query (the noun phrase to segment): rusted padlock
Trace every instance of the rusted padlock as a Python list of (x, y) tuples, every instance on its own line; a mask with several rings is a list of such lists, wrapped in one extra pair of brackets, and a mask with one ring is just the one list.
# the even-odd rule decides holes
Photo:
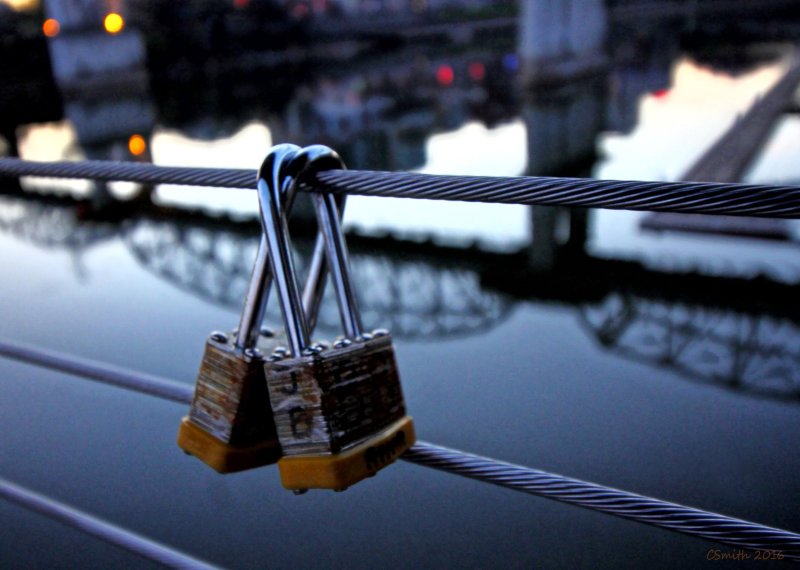
[[(239, 326), (232, 334), (217, 332), (211, 334), (207, 341), (197, 380), (194, 398), (189, 414), (182, 421), (178, 436), (178, 444), (186, 452), (195, 456), (222, 473), (239, 471), (276, 462), (281, 454), (269, 402), (263, 364), (265, 356), (286, 351), (286, 338), (282, 331), (273, 332), (261, 327), (272, 278), (266, 239), (262, 234)], [(290, 211), (296, 188), (292, 183), (295, 173), (292, 160), (301, 149), (293, 145), (280, 145), (269, 155), (275, 170), (272, 177), (281, 182), (285, 216)], [(325, 282), (324, 246), (319, 235), (307, 283), (309, 303), (309, 319), (315, 321)]]
[[(345, 335), (330, 346), (310, 342), (310, 328), (301, 300), (293, 262), (280, 182), (270, 176), (275, 164), (268, 157), (259, 175), (258, 190), (264, 231), (269, 249), (269, 258), (280, 303), (291, 354), (274, 355), (264, 363), (274, 420), (283, 455), (278, 463), (283, 486), (296, 491), (317, 488), (341, 490), (376, 472), (393, 461), (415, 442), (412, 418), (407, 416), (390, 335), (385, 331), (363, 332), (360, 315), (350, 277), (345, 243), (335, 198), (329, 194), (314, 194), (313, 199), (330, 273), (335, 289)], [(341, 159), (328, 147), (314, 146), (305, 148), (295, 159), (302, 167), (297, 176), (297, 184), (310, 182), (314, 173), (328, 168), (344, 168)]]

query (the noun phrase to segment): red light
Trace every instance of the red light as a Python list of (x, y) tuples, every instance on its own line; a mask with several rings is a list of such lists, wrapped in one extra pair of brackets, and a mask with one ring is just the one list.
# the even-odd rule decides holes
[(308, 16), (310, 11), (308, 6), (304, 4), (296, 4), (292, 10), (292, 14), (295, 19), (299, 20), (303, 19)]
[(661, 90), (656, 90), (651, 93), (652, 96), (658, 99), (664, 98), (668, 95), (669, 91), (668, 89), (659, 89)]
[(470, 78), (476, 81), (480, 81), (484, 79), (486, 72), (485, 65), (480, 62), (471, 62), (468, 67), (468, 71)]
[(454, 72), (452, 68), (448, 65), (441, 65), (438, 69), (436, 73), (436, 78), (439, 84), (446, 86), (452, 84), (454, 80)]
[(239, 9), (244, 9), (248, 7), (250, 3), (250, 0), (233, 0), (233, 4), (234, 8)]

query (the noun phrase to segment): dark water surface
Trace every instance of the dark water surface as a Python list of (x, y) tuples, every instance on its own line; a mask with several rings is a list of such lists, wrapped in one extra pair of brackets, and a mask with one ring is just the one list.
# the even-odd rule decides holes
[[(348, 212), (353, 268), (367, 326), (393, 330), (406, 400), (420, 439), (800, 532), (800, 454), (800, 315), (796, 303), (800, 269), (795, 226), (787, 225), (788, 240), (644, 232), (641, 214), (600, 211), (573, 215), (572, 239), (559, 248), (564, 222), (517, 206), (467, 211), (459, 204), (352, 200)], [(2, 359), (0, 363), (0, 476), (216, 564), (230, 568), (295, 567), (623, 568), (772, 567), (776, 562), (713, 562), (713, 548), (730, 554), (731, 549), (400, 462), (343, 493), (311, 492), (298, 497), (282, 489), (274, 467), (222, 477), (178, 450), (174, 439), (186, 407)], [(162, 208), (134, 210), (113, 222), (89, 214), (85, 201), (15, 193), (4, 183), (0, 204), (0, 336), (193, 383), (207, 333), (235, 326), (258, 237), (253, 194), (233, 191), (204, 202), (194, 190), (160, 190), (159, 200), (245, 213), (240, 220)], [(323, 97), (377, 67), (374, 58), (336, 80), (321, 73), (294, 98), (295, 113), (314, 115), (318, 137), (340, 148), (352, 167), (514, 175), (559, 173), (652, 179), (677, 177), (753, 98), (780, 75), (776, 58), (707, 70), (700, 49), (692, 54), (676, 47), (639, 53), (599, 83), (616, 85), (617, 99), (599, 99), (599, 113), (622, 122), (601, 124), (588, 138), (603, 156), (576, 156), (565, 165), (541, 160), (536, 141), (587, 124), (587, 100), (559, 112), (552, 93), (473, 108), (440, 93), (436, 119), (393, 139), (391, 153), (365, 130), (334, 140), (324, 121), (333, 116)], [(7, 503), (0, 503), (0, 566), (12, 568), (146, 568), (151, 564)], [(180, 163), (182, 156), (254, 154), (247, 164), (221, 164), (254, 168), (269, 144), (291, 128), (291, 112), (275, 123), (265, 114), (208, 116), (206, 124), (236, 126), (224, 136), (199, 136), (203, 118), (178, 116), (179, 100), (156, 105), (162, 114), (150, 139), (156, 163)], [(790, 159), (797, 125), (790, 117), (750, 175), (753, 180), (800, 180)], [(374, 120), (405, 127), (430, 109), (430, 94), (422, 88), (392, 102), (396, 114)], [(32, 157), (57, 145), (60, 126), (39, 127), (40, 150), (25, 146)], [(336, 315), (329, 298), (321, 320), (322, 335), (336, 336)], [(403, 72), (408, 53), (381, 59), (390, 78)], [(509, 62), (503, 49), (481, 51), (481, 62)], [(311, 242), (298, 239), (301, 265), (306, 263)], [(722, 91), (728, 95), (716, 103), (700, 96)], [(531, 217), (552, 231), (529, 230)], [(474, 160), (458, 155), (478, 145)]]

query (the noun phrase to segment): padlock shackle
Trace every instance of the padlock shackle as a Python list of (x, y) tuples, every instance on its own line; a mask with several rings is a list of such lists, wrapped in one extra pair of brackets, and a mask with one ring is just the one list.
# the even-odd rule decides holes
[[(341, 224), (341, 218), (345, 203), (345, 195), (337, 196), (330, 194), (313, 193), (312, 197), (315, 207), (319, 230), (310, 277), (318, 264), (324, 270), (323, 260), (327, 257), (327, 267), (332, 279), (337, 298), (340, 316), (345, 336), (352, 338), (360, 337), (363, 331), (363, 327), (357, 301), (350, 277), (347, 249)], [(293, 182), (294, 185), (309, 184), (316, 173), (327, 170), (347, 168), (336, 152), (324, 145), (312, 145), (304, 148), (293, 160), (305, 163)], [(316, 320), (316, 315), (324, 288), (324, 281), (315, 283), (308, 279), (303, 297), (304, 306), (308, 315), (309, 329), (313, 330)], [(325, 252), (324, 258), (319, 251), (322, 247)]]
[(324, 242), (326, 254), (329, 261), (329, 270), (337, 297), (341, 321), (346, 336), (352, 338), (361, 337), (363, 330), (363, 326), (357, 300), (350, 276), (348, 254), (335, 197), (331, 194), (315, 193), (313, 197), (318, 223)]
[[(256, 344), (265, 312), (273, 277), (271, 271), (269, 260), (269, 252), (266, 238), (262, 232), (248, 287), (235, 341), (235, 346), (240, 349), (253, 348)], [(272, 175), (279, 184), (281, 192), (285, 194), (284, 207), (286, 216), (290, 212), (295, 198), (296, 186), (291, 184), (293, 177), (296, 173), (292, 169), (293, 164), (291, 159), (301, 151), (300, 146), (289, 144), (282, 144), (274, 147), (264, 162), (263, 169), (267, 166), (273, 171)], [(259, 178), (263, 175), (259, 171)]]
[(280, 189), (274, 187), (261, 177), (258, 182), (258, 192), (262, 218), (269, 252), (269, 261), (272, 268), (272, 274), (280, 303), (289, 344), (293, 354), (298, 357), (309, 346), (308, 326), (303, 309), (303, 304), (294, 274), (294, 262), (288, 238), (288, 229), (285, 217), (280, 214), (281, 200)]
[(269, 264), (267, 244), (263, 233), (260, 238), (255, 260), (247, 290), (234, 344), (239, 349), (245, 349), (255, 347), (259, 333), (260, 324), (263, 320), (272, 280)]
[[(315, 331), (320, 308), (327, 282), (326, 278), (328, 269), (324, 238), (320, 230), (317, 235), (302, 298), (303, 306), (308, 322), (309, 331)], [(340, 220), (343, 215), (346, 202), (346, 195), (341, 194), (336, 196)]]
[[(241, 350), (255, 347), (267, 307), (267, 302), (273, 278), (269, 260), (269, 253), (266, 237), (262, 232), (235, 340), (235, 346)], [(328, 268), (323, 234), (320, 230), (317, 236), (302, 298), (304, 311), (308, 322), (309, 334), (315, 329), (326, 285)], [(298, 171), (305, 163), (301, 161), (290, 164), (303, 149), (295, 145), (286, 144), (277, 146), (272, 154), (272, 161), (266, 166), (278, 170), (276, 182), (281, 186), (284, 216), (288, 216), (293, 206), (297, 191), (296, 176)], [(336, 196), (340, 217), (344, 211), (346, 196)]]
[[(268, 247), (265, 236), (262, 232), (244, 304), (239, 326), (236, 333), (235, 346), (240, 349), (255, 348), (267, 306), (267, 302), (273, 278), (269, 261)], [(310, 334), (315, 330), (327, 282), (328, 269), (324, 238), (320, 230), (317, 235), (302, 298), (302, 302)], [(284, 185), (285, 205), (285, 216), (290, 214), (298, 187), (287, 177)], [(336, 198), (340, 220), (347, 200), (345, 195), (337, 195)]]
[[(305, 306), (299, 292), (284, 206), (286, 195), (281, 191), (285, 183), (285, 176), (292, 174), (291, 186), (294, 190), (316, 172), (334, 168), (344, 168), (344, 164), (334, 151), (321, 145), (308, 146), (299, 153), (286, 152), (281, 144), (270, 152), (259, 171), (258, 190), (260, 209), (272, 272), (281, 306), (287, 336), (293, 355), (300, 356), (310, 344), (310, 328), (306, 313), (306, 307), (316, 322), (316, 312), (325, 287), (319, 283), (324, 280), (326, 265), (335, 287), (344, 329), (347, 336), (357, 337), (362, 334), (361, 320), (349, 275), (347, 256), (336, 199), (333, 195), (313, 195), (320, 231), (311, 265), (310, 278), (304, 292)], [(323, 256), (319, 252), (321, 244), (328, 262), (323, 264)], [(281, 161), (291, 162), (291, 168), (282, 168)]]

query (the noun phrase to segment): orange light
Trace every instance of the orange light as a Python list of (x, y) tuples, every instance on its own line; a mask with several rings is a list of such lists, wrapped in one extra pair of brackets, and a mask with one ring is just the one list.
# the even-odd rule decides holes
[(124, 20), (120, 14), (112, 12), (107, 15), (104, 20), (104, 27), (106, 32), (110, 34), (116, 34), (122, 31), (125, 24)]
[(128, 144), (128, 148), (131, 154), (135, 156), (140, 156), (145, 152), (147, 148), (147, 144), (144, 138), (141, 135), (135, 134), (129, 138)]
[(48, 37), (55, 37), (59, 34), (60, 30), (60, 25), (58, 21), (54, 19), (50, 18), (44, 21), (42, 28), (44, 34)]

